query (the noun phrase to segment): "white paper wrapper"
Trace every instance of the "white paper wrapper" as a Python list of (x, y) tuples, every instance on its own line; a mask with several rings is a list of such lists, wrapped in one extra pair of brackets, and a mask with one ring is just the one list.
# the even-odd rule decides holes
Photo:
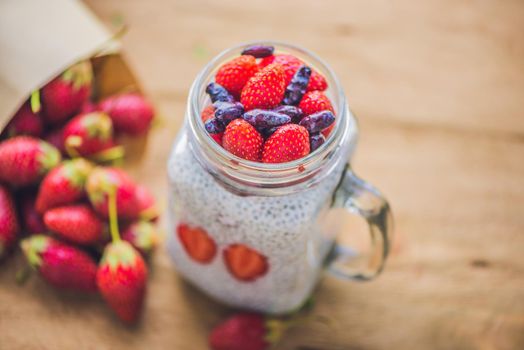
[(12, 116), (33, 91), (39, 88), (59, 74), (69, 66), (82, 59), (91, 58), (94, 66), (96, 82), (95, 92), (101, 96), (127, 89), (139, 90), (138, 84), (118, 52), (121, 46), (112, 39), (112, 35), (82, 2), (75, 0), (0, 0), (0, 131), (6, 125)]

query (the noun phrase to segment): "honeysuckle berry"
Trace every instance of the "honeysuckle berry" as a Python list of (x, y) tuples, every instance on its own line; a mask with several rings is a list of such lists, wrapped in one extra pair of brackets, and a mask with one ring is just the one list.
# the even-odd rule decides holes
[(233, 120), (241, 117), (244, 112), (244, 106), (239, 102), (214, 102), (215, 112), (215, 118), (217, 119), (225, 125), (229, 124)]
[(291, 122), (291, 117), (285, 114), (272, 111), (265, 110), (259, 109), (255, 109), (244, 113), (243, 118), (245, 120), (249, 123), (254, 126), (258, 129), (264, 129), (282, 125), (286, 124)]
[(212, 82), (206, 87), (206, 92), (210, 97), (210, 98), (213, 103), (218, 101), (227, 102), (232, 102), (234, 101), (234, 97), (223, 87), (219, 84)]
[(303, 112), (302, 111), (299, 107), (290, 105), (282, 105), (273, 109), (274, 112), (276, 112), (288, 115), (292, 120), (292, 122), (297, 123), (301, 120), (303, 116)]
[(334, 114), (331, 111), (326, 110), (318, 112), (305, 117), (299, 122), (299, 125), (303, 126), (307, 129), (309, 133), (315, 133), (319, 132), (333, 124), (335, 120)]
[(241, 54), (244, 55), (250, 55), (255, 57), (256, 58), (262, 58), (267, 57), (272, 55), (274, 51), (274, 47), (273, 46), (261, 45), (253, 45), (244, 49)]
[(297, 105), (301, 100), (307, 89), (307, 88), (311, 74), (311, 68), (305, 66), (301, 66), (294, 75), (290, 82), (286, 88), (283, 101), (281, 102), (285, 105)]
[(325, 142), (325, 138), (323, 134), (320, 133), (310, 134), (310, 152), (312, 152), (317, 149)]
[(224, 124), (217, 119), (215, 118), (211, 118), (206, 121), (204, 125), (207, 132), (211, 134), (217, 134), (222, 133), (225, 129), (225, 128)]

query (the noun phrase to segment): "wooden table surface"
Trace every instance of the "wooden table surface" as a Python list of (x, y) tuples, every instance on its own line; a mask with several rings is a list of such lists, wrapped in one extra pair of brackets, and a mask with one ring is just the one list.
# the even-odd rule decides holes
[[(395, 248), (383, 275), (371, 283), (348, 283), (326, 275), (318, 290), (314, 316), (319, 316), (291, 330), (276, 349), (327, 350), (364, 349), (524, 349), (524, 2), (517, 0), (339, 1), (269, 0), (259, 2), (224, 0), (131, 1), (91, 0), (87, 4), (108, 24), (123, 20), (131, 28), (123, 40), (127, 58), (163, 116), (162, 127), (153, 129), (142, 165), (129, 164), (133, 175), (152, 189), (164, 205), (166, 184), (165, 165), (170, 144), (180, 128), (190, 84), (205, 62), (226, 47), (257, 39), (282, 40), (305, 47), (322, 56), (337, 71), (361, 126), (360, 144), (353, 164), (358, 173), (382, 189), (391, 202), (396, 220)], [(15, 285), (14, 275), (21, 262), (20, 255), (8, 261), (0, 272), (0, 349), (206, 349), (206, 337), (212, 326), (230, 312), (183, 282), (173, 270), (166, 253), (162, 249), (154, 258), (147, 305), (141, 325), (129, 330), (117, 322), (98, 297), (80, 297), (54, 291), (35, 276), (23, 287)]]

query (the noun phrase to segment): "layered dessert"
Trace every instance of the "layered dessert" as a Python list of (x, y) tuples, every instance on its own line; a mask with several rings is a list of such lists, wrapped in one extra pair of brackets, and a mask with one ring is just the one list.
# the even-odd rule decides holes
[[(226, 186), (199, 161), (188, 141), (190, 131), (185, 128), (178, 136), (168, 163), (170, 188), (168, 249), (180, 273), (211, 296), (230, 305), (267, 312), (280, 313), (292, 310), (305, 301), (315, 284), (324, 259), (332, 243), (332, 237), (322, 229), (322, 221), (331, 204), (333, 193), (340, 179), (345, 162), (338, 162), (321, 181), (300, 191), (281, 195), (240, 195)], [(329, 87), (326, 79), (303, 60), (289, 53), (275, 53), (272, 46), (255, 45), (243, 49), (238, 57), (222, 64), (205, 89), (208, 97), (201, 107), (200, 118), (208, 137), (225, 149), (234, 161), (237, 157), (254, 162), (273, 164), (291, 162), (305, 157), (319, 149), (332, 134), (337, 124), (335, 109), (325, 92)], [(341, 151), (340, 157), (346, 157), (349, 150)]]

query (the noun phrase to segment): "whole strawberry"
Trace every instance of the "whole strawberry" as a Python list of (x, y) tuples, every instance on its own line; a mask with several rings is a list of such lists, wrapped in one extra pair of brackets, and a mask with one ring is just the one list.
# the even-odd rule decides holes
[(228, 90), (228, 92), (235, 96), (240, 96), (241, 91), (248, 81), (259, 69), (255, 57), (248, 55), (242, 55), (222, 65), (218, 70), (215, 77), (216, 82)]
[(116, 201), (119, 219), (135, 220), (140, 217), (141, 207), (136, 196), (136, 185), (129, 176), (119, 169), (110, 167), (96, 167), (90, 174), (87, 180), (86, 189), (89, 199), (95, 211), (105, 218), (109, 218), (108, 206), (109, 192), (114, 190), (116, 194)]
[(155, 225), (150, 222), (141, 220), (130, 224), (123, 230), (122, 239), (130, 243), (145, 257), (149, 256), (156, 248), (159, 243), (159, 235), (155, 226)]
[(113, 137), (113, 128), (111, 120), (107, 114), (100, 112), (93, 112), (91, 113), (78, 115), (71, 120), (64, 126), (63, 135), (63, 139), (66, 150), (72, 155), (77, 155), (86, 156), (93, 155), (114, 146)]
[(141, 255), (135, 250), (131, 244), (125, 241), (120, 240), (108, 244), (105, 249), (96, 276), (97, 287), (105, 300), (121, 320), (129, 324), (137, 321), (141, 312), (146, 291), (147, 274), (148, 274), (146, 265)]
[(47, 142), (28, 136), (18, 136), (4, 141), (0, 143), (0, 180), (16, 186), (25, 186), (38, 182), (42, 176), (59, 163), (61, 158), (59, 151)]
[(319, 91), (313, 91), (311, 92), (307, 92), (303, 97), (300, 103), (299, 102), (299, 107), (306, 116), (319, 112), (326, 110), (328, 110), (334, 113), (333, 107), (328, 97), (323, 93)]
[(135, 135), (143, 134), (147, 132), (154, 117), (154, 110), (151, 104), (141, 95), (134, 93), (128, 93), (109, 97), (100, 102), (98, 109), (108, 114), (112, 120), (115, 131)]
[(20, 214), (21, 222), (24, 228), (25, 233), (29, 234), (42, 233), (46, 231), (42, 216), (36, 209), (36, 194), (25, 194), (20, 201)]
[(20, 229), (16, 211), (11, 194), (4, 185), (0, 184), (0, 259), (6, 256), (13, 246), (15, 242)]
[(241, 101), (246, 111), (257, 108), (262, 109), (271, 109), (279, 105), (284, 95), (285, 89), (287, 85), (283, 69), (281, 65), (277, 64), (270, 64), (262, 69), (249, 79), (242, 91), (241, 96)]
[(242, 312), (232, 316), (214, 328), (210, 334), (209, 339), (209, 345), (212, 350), (263, 350), (267, 349), (281, 338), (283, 331), (288, 327), (285, 323), (276, 319), (267, 319), (262, 315), (254, 313)]
[(62, 205), (70, 204), (82, 198), (85, 195), (84, 186), (88, 176), (93, 167), (89, 162), (81, 158), (65, 161), (61, 164), (50, 171), (44, 178), (39, 188), (36, 203), (37, 210), (41, 215), (50, 208)]
[(92, 245), (101, 241), (103, 236), (104, 225), (91, 207), (84, 204), (75, 204), (77, 205), (60, 206), (46, 211), (43, 218), (47, 228), (58, 235), (62, 238), (70, 242), (82, 245)]
[(89, 61), (83, 61), (74, 65), (43, 87), (40, 92), (43, 114), (47, 123), (52, 124), (58, 124), (66, 120), (76, 114), (88, 99), (91, 91), (91, 86), (93, 74), (91, 65)]
[(222, 139), (222, 144), (224, 149), (241, 158), (253, 161), (260, 161), (264, 139), (257, 130), (253, 126), (243, 119), (239, 118), (232, 121), (227, 126)]
[(96, 277), (97, 265), (93, 258), (83, 251), (77, 248), (61, 242), (48, 236), (42, 235), (34, 235), (21, 241), (21, 246), (26, 258), (32, 267), (39, 271), (41, 276), (52, 285), (61, 289), (69, 289), (84, 292), (94, 292), (97, 290), (96, 283)]
[(262, 158), (262, 162), (267, 163), (280, 163), (287, 162), (301, 158), (310, 153), (309, 133), (304, 127), (296, 124), (288, 124), (280, 127), (267, 139), (264, 145)]
[(13, 117), (6, 127), (7, 135), (10, 137), (18, 135), (28, 135), (36, 137), (41, 137), (43, 130), (43, 125), (41, 117), (37, 113), (33, 113), (29, 104), (30, 103), (24, 103), (22, 106)]

